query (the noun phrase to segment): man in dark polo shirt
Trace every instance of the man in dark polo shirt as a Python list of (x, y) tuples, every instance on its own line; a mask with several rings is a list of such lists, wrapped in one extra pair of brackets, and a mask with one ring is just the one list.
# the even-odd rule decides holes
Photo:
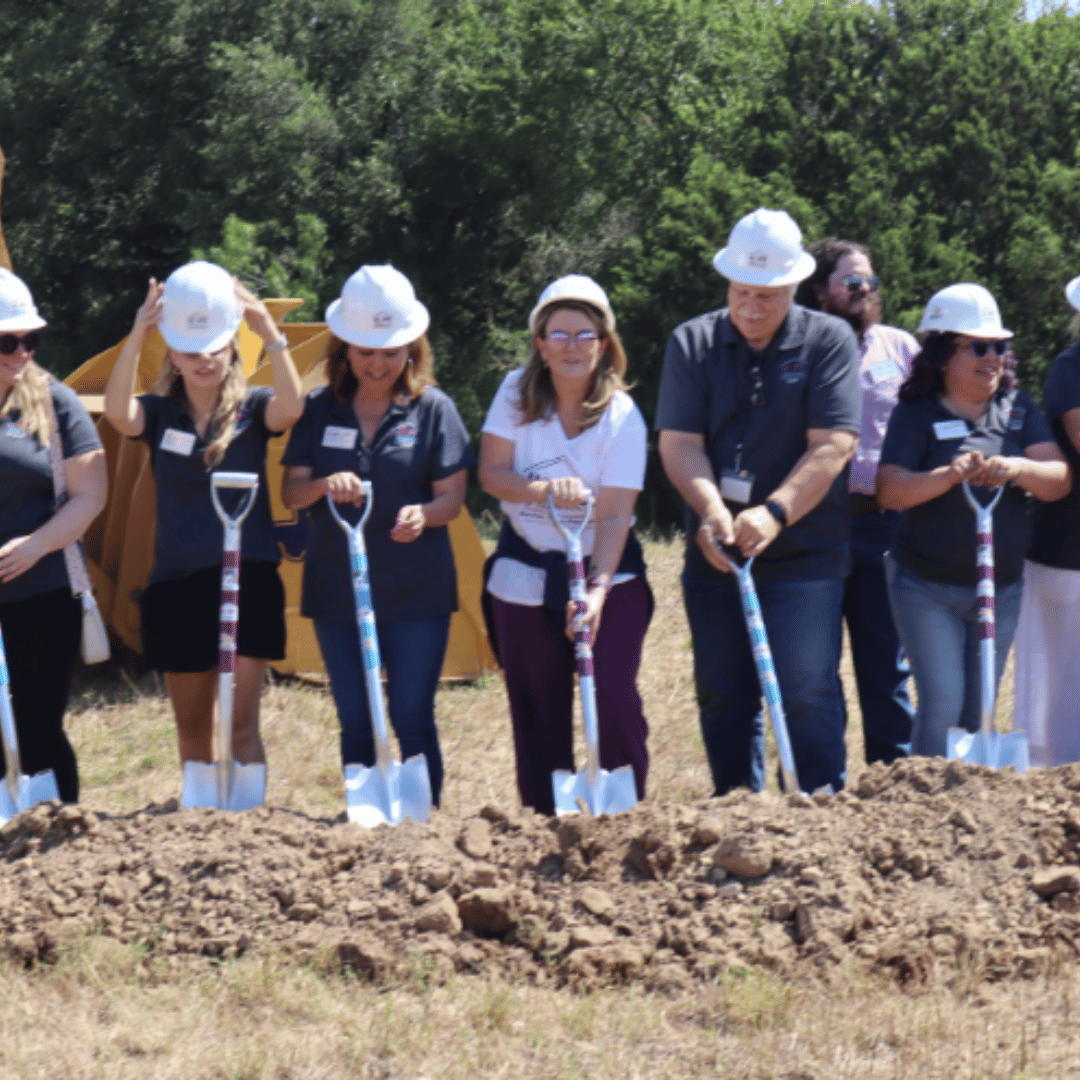
[(808, 791), (828, 784), (839, 790), (845, 777), (844, 704), (838, 672), (844, 580), (850, 569), (850, 519), (846, 470), (857, 443), (860, 421), (858, 347), (852, 328), (842, 319), (793, 304), (795, 286), (814, 271), (814, 259), (802, 249), (800, 229), (786, 213), (760, 209), (740, 220), (713, 265), (729, 282), (728, 307), (690, 320), (674, 330), (666, 350), (656, 420), (665, 472), (686, 500), (688, 542), (683, 577), (684, 599), (693, 637), (695, 679), (702, 731), (717, 796), (741, 785), (760, 790), (764, 784), (764, 730), (760, 687), (742, 615), (737, 583), (720, 545), (733, 544), (755, 561), (753, 571), (776, 668), (801, 785)]

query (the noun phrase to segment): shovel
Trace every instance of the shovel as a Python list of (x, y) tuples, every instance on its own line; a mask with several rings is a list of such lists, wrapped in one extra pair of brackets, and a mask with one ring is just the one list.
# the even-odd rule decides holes
[(1004, 491), (1003, 485), (986, 506), (975, 497), (968, 483), (964, 482), (962, 491), (976, 515), (978, 580), (977, 589), (980, 638), (981, 712), (980, 731), (974, 734), (960, 728), (950, 728), (947, 734), (947, 757), (999, 769), (1010, 765), (1022, 774), (1029, 766), (1027, 734), (1019, 730), (1004, 734), (997, 731), (994, 722), (996, 687), (994, 556), (992, 513)]
[(600, 767), (598, 722), (592, 652), (588, 631), (581, 622), (586, 602), (585, 575), (581, 536), (591, 516), (593, 499), (588, 497), (580, 526), (574, 531), (569, 530), (560, 519), (549, 493), (548, 507), (551, 518), (565, 539), (570, 598), (575, 604), (575, 653), (587, 751), (586, 768), (576, 773), (557, 769), (552, 775), (555, 813), (560, 816), (587, 810), (591, 815), (614, 814), (631, 809), (638, 801), (633, 767), (627, 765), (610, 772)]
[(754, 581), (751, 572), (753, 558), (744, 558), (739, 548), (733, 545), (721, 545), (725, 557), (735, 567), (744, 617), (761, 688), (766, 701), (768, 713), (777, 746), (780, 763), (781, 784), (785, 793), (799, 791), (799, 783), (778, 682)]
[(8, 671), (2, 637), (0, 633), (0, 733), (2, 737), (6, 774), (0, 785), (0, 825), (40, 801), (60, 798), (53, 770), (47, 770), (30, 777), (22, 774), (17, 733), (10, 696)]
[(352, 527), (342, 516), (328, 493), (326, 498), (331, 512), (347, 536), (357, 622), (364, 665), (369, 709), (376, 746), (376, 763), (373, 767), (346, 763), (344, 771), (348, 819), (366, 827), (399, 823), (406, 817), (422, 823), (427, 822), (432, 805), (432, 793), (426, 756), (418, 754), (401, 763), (392, 759), (381, 682), (381, 664), (370, 588), (368, 563), (363, 528), (370, 514), (372, 505), (372, 486), (370, 481), (361, 481), (365, 507), (358, 523)]
[[(262, 806), (265, 800), (266, 766), (260, 763), (244, 765), (234, 761), (232, 754), (233, 717), (239, 601), (239, 584), (242, 523), (254, 505), (259, 481), (256, 473), (217, 472), (211, 475), (211, 496), (215, 510), (224, 528), (219, 647), (218, 720), (215, 731), (215, 763), (184, 762), (181, 805), (186, 808), (211, 808), (233, 810), (246, 810)], [(221, 505), (218, 493), (220, 488), (237, 489), (246, 492), (235, 514), (230, 516)]]

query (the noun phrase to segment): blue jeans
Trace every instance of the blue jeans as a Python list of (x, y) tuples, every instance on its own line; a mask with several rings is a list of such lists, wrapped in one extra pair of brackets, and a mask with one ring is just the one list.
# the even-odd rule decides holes
[[(838, 671), (841, 643), (841, 603), (844, 579), (826, 579), (766, 582), (758, 585), (759, 599), (773, 657), (801, 787), (809, 791), (828, 784), (839, 791), (845, 779), (844, 704)], [(765, 741), (761, 691), (742, 612), (737, 580), (734, 574), (705, 578), (684, 573), (682, 585), (693, 640), (695, 681), (702, 734), (717, 796), (741, 785), (760, 791), (764, 786)]]
[[(380, 621), (376, 624), (381, 659), (387, 675), (387, 703), (390, 720), (405, 759), (422, 752), (426, 757), (435, 805), (439, 804), (443, 775), (443, 764), (435, 722), (434, 699), (449, 636), (450, 614), (422, 620)], [(376, 757), (358, 629), (355, 619), (322, 618), (313, 620), (341, 725), (341, 754), (343, 764), (375, 765)]]
[[(893, 617), (913, 671), (919, 700), (912, 735), (912, 754), (943, 757), (946, 753), (948, 728), (961, 727), (974, 733), (979, 730), (981, 709), (980, 642), (975, 588), (933, 582), (906, 571), (890, 554), (885, 561)], [(1019, 617), (1023, 579), (996, 590), (995, 677), (1000, 682)]]
[(842, 610), (848, 626), (862, 719), (867, 765), (880, 760), (887, 764), (909, 754), (914, 713), (908, 689), (910, 670), (891, 613), (883, 556), (893, 542), (899, 523), (899, 512), (891, 512), (857, 515), (852, 522), (852, 571), (846, 582)]

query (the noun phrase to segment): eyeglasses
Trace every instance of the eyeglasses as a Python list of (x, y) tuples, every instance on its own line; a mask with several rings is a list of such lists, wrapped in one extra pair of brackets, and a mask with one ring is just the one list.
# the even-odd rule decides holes
[(11, 333), (0, 335), (0, 355), (9, 356), (14, 355), (21, 345), (27, 354), (33, 354), (41, 339), (41, 331), (35, 330), (22, 335)]
[(590, 330), (584, 330), (574, 334), (559, 330), (552, 330), (545, 335), (547, 340), (561, 346), (566, 346), (572, 341), (583, 347), (591, 345), (599, 340), (600, 336), (597, 332)]
[(848, 289), (851, 294), (857, 293), (865, 285), (870, 292), (877, 292), (879, 287), (879, 278), (875, 275), (851, 274), (846, 276), (841, 280), (841, 284)]
[(1001, 340), (990, 342), (982, 340), (972, 340), (967, 343), (973, 355), (978, 359), (984, 359), (992, 350), (998, 358), (1004, 356), (1007, 352), (1009, 348), (1009, 343), (1005, 340)]

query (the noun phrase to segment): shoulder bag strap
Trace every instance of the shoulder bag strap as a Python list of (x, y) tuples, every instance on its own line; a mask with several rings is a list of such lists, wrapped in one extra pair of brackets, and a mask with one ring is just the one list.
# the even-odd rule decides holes
[[(57, 510), (66, 503), (68, 496), (64, 472), (62, 444), (57, 415), (52, 397), (50, 384), (47, 388), (47, 398), (50, 420), (49, 450), (54, 489), (54, 505)], [(73, 595), (77, 597), (92, 591), (85, 559), (79, 542), (76, 541), (62, 549)]]

